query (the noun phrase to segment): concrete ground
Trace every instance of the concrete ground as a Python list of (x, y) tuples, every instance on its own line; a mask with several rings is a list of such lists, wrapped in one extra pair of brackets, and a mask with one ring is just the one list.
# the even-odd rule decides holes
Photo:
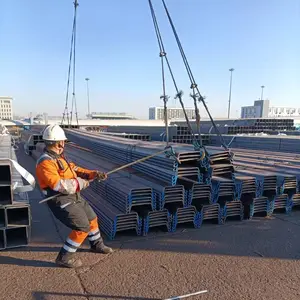
[[(257, 299), (300, 300), (300, 212), (293, 212), (291, 216), (279, 215), (271, 219), (260, 218), (242, 222), (228, 222), (224, 225), (205, 225), (200, 229), (179, 229), (175, 234), (155, 233), (146, 238), (141, 238), (121, 236), (117, 241), (108, 243), (117, 251), (107, 256), (89, 253), (87, 246), (77, 254), (86, 265), (78, 270), (58, 268), (53, 262), (69, 230), (53, 219), (46, 206), (37, 204), (41, 198), (40, 191), (36, 190), (30, 194), (33, 214), (32, 239), (29, 247), (0, 252), (0, 300), (21, 300), (25, 299), (40, 300), (120, 300), (163, 299), (207, 289), (208, 293), (188, 299), (213, 300)], [(20, 155), (19, 161), (25, 168), (34, 173), (34, 162), (32, 158)]]

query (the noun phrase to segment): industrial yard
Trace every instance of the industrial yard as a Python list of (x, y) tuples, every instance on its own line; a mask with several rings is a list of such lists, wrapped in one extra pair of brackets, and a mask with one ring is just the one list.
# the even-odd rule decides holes
[[(207, 289), (207, 293), (190, 297), (195, 299), (300, 299), (300, 290), (298, 285), (300, 273), (299, 210), (299, 159), (295, 154), (234, 148), (229, 151), (215, 146), (206, 146), (210, 160), (200, 161), (191, 145), (173, 144), (179, 162), (177, 168), (173, 168), (172, 157), (167, 158), (162, 155), (113, 174), (106, 182), (95, 182), (82, 194), (95, 210), (100, 220), (100, 227), (105, 235), (108, 245), (115, 249), (114, 253), (106, 256), (89, 252), (87, 244), (77, 253), (84, 263), (84, 267), (74, 270), (58, 268), (53, 261), (69, 230), (54, 219), (46, 204), (37, 204), (43, 197), (38, 188), (27, 194), (27, 199), (13, 198), (11, 204), (1, 202), (4, 208), (16, 207), (12, 220), (28, 229), (28, 235), (17, 234), (3, 239), (0, 255), (2, 274), (0, 299), (166, 299)], [(134, 136), (123, 137), (78, 129), (66, 129), (69, 141), (64, 151), (70, 160), (83, 167), (102, 169), (107, 172), (162, 147), (163, 143), (136, 140)], [(1, 146), (2, 151), (12, 151), (10, 155), (32, 174), (35, 174), (35, 161), (41, 154), (44, 147), (40, 132), (42, 127), (34, 126), (29, 130), (23, 130), (21, 141), (16, 150), (7, 143)], [(29, 220), (17, 209), (20, 202), (31, 210)], [(17, 225), (7, 224), (4, 235)]]
[(299, 56), (300, 43), (297, 39), (299, 2), (295, 0), (271, 2), (239, 1), (123, 1), (56, 1), (49, 4), (43, 1), (31, 3), (8, 1), (0, 12), (1, 23), (0, 34), (5, 42), (1, 45), (0, 135), (0, 300), (290, 300), (300, 300), (300, 155)]

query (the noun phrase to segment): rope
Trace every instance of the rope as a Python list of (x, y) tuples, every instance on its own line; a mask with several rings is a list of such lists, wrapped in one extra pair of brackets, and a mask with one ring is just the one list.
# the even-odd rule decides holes
[[(65, 107), (62, 120), (62, 124), (63, 124), (65, 120), (65, 115), (67, 118), (67, 123), (68, 125), (72, 124), (73, 112), (74, 104), (75, 106), (75, 112), (77, 123), (78, 126), (78, 119), (77, 106), (75, 94), (75, 74), (76, 68), (75, 70), (76, 62), (76, 32), (77, 14), (78, 0), (74, 0), (74, 14), (72, 30), (71, 43), (69, 59), (68, 73), (67, 88), (66, 94)], [(72, 100), (72, 104), (70, 113), (70, 117), (69, 114), (68, 106), (69, 98), (69, 90), (70, 86), (71, 70), (73, 64), (73, 85)]]
[(177, 43), (180, 52), (189, 77), (191, 83), (191, 87), (197, 91), (198, 95), (198, 101), (202, 103), (217, 133), (220, 138), (222, 144), (225, 149), (229, 149), (228, 148), (225, 142), (212, 117), (202, 95), (201, 94), (197, 84), (195, 80), (189, 64), (183, 48), (180, 40), (173, 22), (168, 9), (166, 5), (165, 0), (162, 0), (162, 2), (170, 24)]

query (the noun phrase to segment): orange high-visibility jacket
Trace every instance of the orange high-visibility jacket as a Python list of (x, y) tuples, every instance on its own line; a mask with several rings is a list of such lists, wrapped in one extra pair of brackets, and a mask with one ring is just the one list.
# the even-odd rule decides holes
[(37, 180), (42, 191), (45, 195), (50, 196), (54, 193), (70, 194), (74, 194), (80, 190), (83, 185), (82, 182), (84, 181), (81, 179), (90, 180), (96, 176), (95, 171), (92, 171), (78, 167), (73, 163), (69, 162), (63, 157), (54, 157), (46, 152), (41, 155), (37, 162), (36, 169)]

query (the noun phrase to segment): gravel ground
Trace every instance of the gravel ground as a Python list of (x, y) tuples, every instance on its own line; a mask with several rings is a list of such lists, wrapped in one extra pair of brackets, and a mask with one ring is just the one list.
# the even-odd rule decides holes
[[(300, 233), (300, 212), (293, 212), (291, 216), (280, 214), (271, 219), (259, 218), (250, 221), (236, 222), (227, 222), (224, 226), (212, 225), (205, 225), (200, 229), (179, 229), (175, 234), (153, 233), (146, 238), (120, 236), (117, 241), (109, 243), (117, 251), (107, 256), (90, 253), (86, 244), (78, 254), (85, 266), (77, 270), (73, 270), (58, 268), (53, 262), (69, 230), (55, 221), (45, 205), (38, 205), (37, 201), (42, 197), (38, 191), (31, 192), (33, 220), (32, 239), (29, 247), (0, 252), (1, 273), (0, 278), (0, 300), (21, 300), (25, 299), (42, 300), (101, 300), (122, 299), (126, 300), (163, 299), (207, 289), (208, 293), (187, 299), (214, 300), (256, 299), (289, 300), (300, 300)], [(33, 172), (34, 162), (31, 158), (20, 155), (19, 160), (24, 167)]]

